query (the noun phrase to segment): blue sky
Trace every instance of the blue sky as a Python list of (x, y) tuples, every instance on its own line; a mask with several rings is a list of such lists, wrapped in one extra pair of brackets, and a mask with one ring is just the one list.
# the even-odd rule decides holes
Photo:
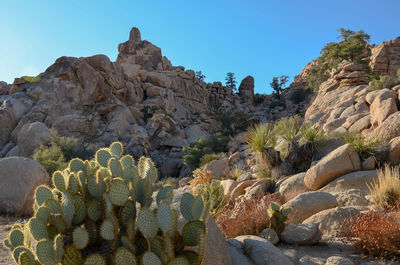
[(400, 0), (338, 0), (332, 1), (310, 0), (228, 0), (179, 1), (109, 0), (0, 0), (0, 79), (11, 83), (15, 77), (26, 75), (35, 75), (42, 72), (60, 56), (90, 56), (96, 54), (104, 54), (114, 61), (117, 55), (117, 45), (127, 40), (132, 26), (140, 28), (143, 38), (162, 48), (163, 54), (169, 58), (174, 65), (183, 65), (188, 69), (201, 70), (207, 76), (206, 81), (224, 81), (227, 72), (235, 72), (238, 82), (247, 75), (254, 75), (256, 84), (256, 93), (271, 93), (269, 83), (273, 76), (288, 75), (292, 78), (299, 73), (306, 63), (318, 56), (321, 49), (327, 42), (335, 41), (340, 27), (356, 30), (363, 29), (371, 35), (371, 43), (379, 43), (400, 36)]

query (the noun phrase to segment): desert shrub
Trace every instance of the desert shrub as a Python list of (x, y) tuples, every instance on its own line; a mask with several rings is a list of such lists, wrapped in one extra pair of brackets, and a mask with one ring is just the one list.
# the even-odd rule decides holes
[(207, 170), (201, 169), (195, 169), (197, 170), (193, 171), (193, 179), (189, 182), (192, 190), (196, 190), (197, 186), (204, 184), (210, 183), (211, 181), (214, 177), (211, 173), (212, 172)]
[(76, 138), (70, 137), (59, 136), (56, 130), (51, 129), (51, 139), (48, 145), (42, 145), (34, 152), (33, 159), (34, 159), (43, 165), (47, 172), (51, 175), (54, 171), (59, 170), (65, 168), (68, 161), (75, 157), (82, 159), (87, 159), (93, 156), (98, 145), (83, 142), (82, 140)]
[(15, 224), (4, 242), (17, 264), (42, 264), (46, 265), (63, 264), (157, 264), (161, 265), (172, 264), (197, 264), (201, 264), (205, 246), (206, 227), (205, 222), (209, 214), (210, 205), (199, 196), (194, 196), (190, 193), (184, 193), (180, 201), (180, 212), (187, 221), (180, 232), (178, 228), (178, 213), (171, 206), (173, 199), (173, 188), (165, 185), (157, 194), (153, 205), (153, 186), (157, 178), (157, 169), (150, 158), (141, 157), (137, 164), (131, 156), (123, 154), (123, 145), (117, 141), (108, 148), (102, 148), (97, 151), (94, 159), (90, 160), (72, 159), (64, 171), (56, 171), (52, 177), (53, 188), (43, 185), (36, 187), (34, 199), (34, 216), (24, 224)]
[(313, 143), (317, 146), (323, 145), (326, 142), (327, 138), (323, 130), (319, 127), (310, 123), (304, 123), (300, 129), (301, 141), (306, 142)]
[(391, 209), (396, 206), (400, 204), (400, 168), (397, 166), (393, 168), (387, 165), (379, 170), (378, 175), (378, 179), (373, 181), (368, 187), (370, 192), (370, 196), (373, 202), (377, 209), (382, 210), (386, 210)]
[(153, 186), (154, 191), (159, 190), (164, 186), (168, 185), (175, 189), (179, 187), (179, 179), (177, 178), (170, 177), (166, 177), (157, 181)]
[(259, 196), (252, 197), (251, 199), (237, 198), (229, 204), (226, 205), (216, 216), (216, 221), (220, 228), (227, 238), (233, 238), (242, 235), (259, 235), (262, 230), (270, 226), (268, 211), (271, 202), (275, 202), (280, 206), (284, 201), (281, 195), (277, 193), (278, 194), (269, 194), (263, 197)]
[(368, 212), (359, 214), (349, 218), (345, 219), (341, 226), (340, 236), (344, 237), (358, 249), (369, 255), (384, 258), (395, 258), (400, 256), (400, 211), (390, 213), (369, 211)]
[(205, 137), (199, 139), (199, 140), (195, 141), (188, 146), (184, 146), (183, 149), (184, 154), (183, 156), (183, 160), (185, 164), (191, 166), (195, 168), (199, 167), (200, 161), (202, 157), (206, 154), (221, 153), (228, 151), (227, 146), (229, 139), (228, 137), (221, 134), (221, 133), (217, 133), (207, 138)]
[(380, 76), (378, 81), (376, 78), (369, 83), (370, 87), (370, 90), (374, 91), (375, 90), (380, 90), (386, 88), (390, 89), (396, 85), (399, 84), (399, 80), (394, 79), (391, 77), (386, 75), (384, 76)]
[(380, 143), (374, 136), (364, 137), (359, 133), (353, 133), (349, 132), (347, 133), (337, 134), (336, 136), (342, 139), (347, 143), (351, 145), (352, 145), (355, 150), (360, 156), (362, 159), (366, 159), (370, 156), (374, 155), (375, 151), (379, 148), (380, 144)]
[(282, 138), (288, 142), (296, 141), (300, 136), (301, 121), (301, 117), (298, 115), (293, 115), (295, 116), (288, 117), (284, 117), (277, 121), (274, 126), (274, 130), (276, 134), (281, 136)]
[(369, 74), (371, 70), (367, 62), (364, 58), (370, 49), (369, 42), (370, 36), (362, 30), (357, 31), (347, 30), (341, 27), (339, 38), (343, 40), (337, 43), (333, 42), (329, 43), (324, 46), (321, 51), (321, 55), (312, 66), (308, 70), (307, 82), (308, 81), (307, 87), (314, 91), (318, 91), (320, 85), (330, 77), (330, 71), (338, 66), (339, 63), (345, 60), (361, 65), (365, 71)]
[(276, 137), (274, 133), (273, 127), (271, 124), (267, 123), (261, 123), (251, 127), (248, 131), (247, 142), (252, 152), (263, 152), (265, 147), (274, 147), (276, 143)]
[(200, 195), (207, 204), (210, 205), (210, 212), (212, 215), (214, 217), (220, 213), (220, 212), (224, 207), (228, 201), (227, 197), (224, 194), (224, 190), (219, 180), (214, 179), (209, 182), (206, 182), (202, 184), (200, 184), (194, 187), (193, 192), (196, 196)]
[(143, 118), (145, 122), (147, 122), (152, 118), (154, 114), (160, 110), (160, 108), (156, 106), (150, 105), (145, 105), (143, 109)]
[(307, 97), (307, 91), (304, 89), (300, 88), (296, 88), (294, 89), (293, 89), (290, 95), (289, 99), (290, 99), (292, 103), (297, 104), (298, 104), (304, 101)]
[(244, 131), (250, 126), (255, 123), (255, 121), (251, 114), (241, 111), (231, 112), (233, 111), (222, 111), (224, 112), (220, 112), (216, 115), (216, 119), (219, 124), (219, 130), (223, 135), (230, 136), (234, 135), (240, 132)]
[(286, 103), (284, 101), (280, 100), (273, 100), (268, 106), (269, 109), (273, 109), (277, 107), (283, 107), (281, 108), (286, 109)]
[(241, 164), (235, 164), (233, 167), (229, 168), (228, 174), (227, 174), (230, 179), (234, 179), (235, 180), (239, 178), (240, 176), (246, 172), (243, 165)]
[(256, 106), (262, 105), (263, 104), (265, 100), (265, 96), (264, 94), (260, 94), (256, 93), (254, 96), (254, 101)]
[(199, 165), (200, 167), (204, 166), (209, 163), (215, 160), (219, 160), (220, 159), (226, 158), (226, 154), (224, 153), (221, 153), (217, 154), (205, 154), (205, 155), (201, 157)]
[(255, 171), (257, 179), (272, 179), (272, 175), (271, 170), (270, 170), (264, 165), (258, 165)]
[(285, 221), (286, 223), (288, 217), (291, 212), (291, 208), (285, 208), (273, 202), (271, 202), (268, 210), (268, 214), (270, 221), (270, 228), (276, 231), (276, 232), (279, 236), (283, 231), (285, 227)]

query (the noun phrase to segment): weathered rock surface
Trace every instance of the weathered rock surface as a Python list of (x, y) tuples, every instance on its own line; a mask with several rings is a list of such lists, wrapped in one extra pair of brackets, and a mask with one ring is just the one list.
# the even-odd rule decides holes
[(0, 160), (0, 212), (17, 215), (32, 215), (33, 209), (34, 192), (37, 186), (43, 184), (48, 184), (50, 180), (49, 176), (45, 169), (37, 162), (28, 158), (18, 157), (10, 157), (1, 159)]
[(239, 89), (239, 96), (243, 102), (247, 102), (251, 104), (252, 105), (254, 105), (254, 78), (251, 76), (247, 76), (241, 81), (238, 91)]
[(287, 258), (284, 254), (269, 241), (260, 237), (248, 235), (241, 236), (234, 238), (239, 242), (243, 243), (243, 247), (244, 251), (249, 253), (249, 256), (253, 263), (257, 265), (294, 265), (294, 263)]
[(33, 123), (26, 123), (21, 129), (18, 134), (17, 142), (19, 149), (19, 155), (27, 157), (31, 156), (34, 152), (36, 148), (43, 144), (47, 144), (50, 140), (51, 135), (46, 125), (40, 122), (35, 122)]
[(280, 184), (279, 187), (278, 192), (282, 194), (284, 197), (286, 201), (288, 201), (293, 198), (300, 194), (310, 191), (304, 184), (304, 178), (305, 174), (304, 172), (289, 177)]
[(285, 227), (284, 231), (280, 235), (281, 240), (289, 244), (298, 245), (312, 245), (316, 244), (321, 240), (322, 234), (319, 229), (319, 223), (311, 223), (309, 224), (291, 224)]
[(291, 223), (300, 223), (311, 216), (321, 211), (339, 206), (338, 205), (336, 198), (332, 195), (330, 193), (317, 191), (313, 191), (311, 192), (307, 192), (299, 195), (282, 205), (282, 207), (288, 207), (292, 208), (291, 219)]
[(315, 190), (319, 189), (331, 181), (340, 176), (347, 173), (361, 169), (361, 162), (359, 157), (352, 146), (347, 144), (336, 149), (332, 152), (319, 161), (316, 165), (312, 166), (306, 173), (304, 180), (305, 186), (311, 190)]

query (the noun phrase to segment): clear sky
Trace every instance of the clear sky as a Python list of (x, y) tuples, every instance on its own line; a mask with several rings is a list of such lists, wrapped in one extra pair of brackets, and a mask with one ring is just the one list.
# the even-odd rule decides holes
[(206, 81), (224, 81), (227, 72), (235, 72), (238, 82), (247, 75), (254, 75), (256, 83), (256, 93), (271, 93), (269, 83), (273, 76), (288, 75), (292, 78), (299, 73), (306, 63), (318, 56), (321, 49), (327, 42), (335, 41), (340, 27), (356, 30), (363, 29), (371, 35), (371, 43), (379, 43), (400, 36), (400, 0), (337, 0), (333, 1), (315, 0), (204, 0), (200, 1), (184, 0), (113, 0), (0, 0), (0, 79), (11, 83), (15, 77), (26, 75), (35, 75), (42, 72), (60, 56), (90, 56), (96, 54), (104, 54), (114, 61), (117, 55), (117, 45), (127, 40), (131, 26), (139, 27), (143, 38), (162, 48), (163, 54), (169, 58), (174, 65), (183, 65), (188, 69), (201, 70), (207, 76)]

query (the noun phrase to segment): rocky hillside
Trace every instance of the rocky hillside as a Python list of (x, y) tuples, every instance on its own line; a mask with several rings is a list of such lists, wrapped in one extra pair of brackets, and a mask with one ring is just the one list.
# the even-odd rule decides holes
[(146, 40), (142, 40), (138, 29), (133, 27), (128, 41), (120, 44), (118, 48), (119, 54), (117, 60), (113, 63), (105, 54), (79, 58), (61, 57), (42, 74), (38, 82), (28, 82), (23, 78), (16, 78), (13, 84), (0, 83), (0, 157), (17, 155), (29, 157), (39, 145), (49, 141), (49, 128), (56, 129), (61, 136), (71, 136), (104, 146), (116, 140), (121, 141), (126, 147), (128, 152), (137, 158), (145, 154), (151, 156), (163, 170), (163, 175), (177, 176), (182, 166), (182, 147), (201, 137), (209, 134), (216, 128), (215, 113), (222, 110), (250, 111), (254, 103), (254, 79), (250, 76), (242, 83), (238, 96), (220, 82), (206, 83), (195, 78), (195, 71), (187, 70), (182, 66), (172, 66), (171, 62), (162, 54), (161, 49)]

